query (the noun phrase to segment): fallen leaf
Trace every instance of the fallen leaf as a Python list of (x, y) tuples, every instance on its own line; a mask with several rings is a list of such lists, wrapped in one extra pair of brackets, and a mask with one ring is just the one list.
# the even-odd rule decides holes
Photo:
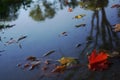
[(35, 61), (36, 59), (37, 58), (33, 56), (29, 56), (29, 58), (28, 56), (26, 60)]
[(29, 70), (32, 70), (39, 65), (40, 65), (41, 61), (37, 60), (39, 61), (32, 61), (30, 64)]
[(87, 24), (78, 24), (80, 25), (75, 25), (76, 28), (83, 27), (87, 26), (85, 25)]
[(24, 39), (28, 37), (26, 36), (20, 36), (22, 37), (18, 38), (17, 42), (19, 42), (19, 41)]
[(56, 66), (55, 69), (54, 69), (50, 72), (57, 72), (62, 73), (66, 70), (66, 66), (64, 65), (60, 65), (62, 66)]
[(67, 36), (68, 36), (67, 33), (68, 32), (62, 32), (62, 35)]
[(43, 66), (42, 69), (44, 71), (48, 69), (48, 67), (47, 66)]
[(76, 48), (79, 48), (81, 45), (82, 44), (76, 44)]
[(17, 64), (17, 67), (19, 67), (23, 64)]
[(72, 12), (74, 10), (72, 8), (68, 8), (68, 12)]
[(108, 67), (108, 59), (107, 61), (108, 57), (108, 54), (102, 51), (97, 54), (96, 50), (93, 50), (90, 56), (88, 56), (88, 62), (89, 60), (88, 68), (91, 70), (101, 70), (109, 68)]
[(17, 41), (13, 39), (10, 40), (6, 42), (8, 45), (11, 44), (18, 42)]
[(115, 4), (110, 7), (112, 8), (119, 8), (120, 6), (120, 4)]
[(31, 64), (28, 63), (24, 64), (24, 68), (28, 68), (30, 65)]
[(55, 52), (55, 50), (52, 50), (48, 52), (43, 55), (43, 57), (45, 57)]
[(87, 15), (83, 14), (80, 14), (78, 15), (77, 15), (73, 18), (78, 19), (80, 19), (84, 17), (85, 16)]
[(69, 66), (73, 64), (77, 64), (77, 60), (75, 58), (69, 57), (63, 57), (59, 60), (58, 61), (63, 65)]
[(115, 32), (119, 32), (120, 30), (120, 24), (116, 24), (114, 28), (114, 30)]
[(50, 63), (49, 59), (48, 61), (47, 59), (44, 63), (47, 65), (51, 64)]

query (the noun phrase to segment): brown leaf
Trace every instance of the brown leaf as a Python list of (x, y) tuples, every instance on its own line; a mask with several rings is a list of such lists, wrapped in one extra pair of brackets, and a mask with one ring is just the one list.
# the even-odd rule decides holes
[(29, 58), (28, 56), (26, 60), (35, 61), (36, 59), (37, 58), (33, 56), (29, 56)]
[(67, 36), (68, 36), (67, 33), (68, 32), (62, 32), (62, 35)]
[(119, 32), (120, 30), (120, 24), (116, 24), (114, 28), (114, 30), (115, 32)]
[(24, 68), (27, 68), (31, 65), (27, 63), (25, 65), (24, 63)]
[(112, 8), (119, 8), (120, 6), (120, 4), (115, 4), (110, 7)]

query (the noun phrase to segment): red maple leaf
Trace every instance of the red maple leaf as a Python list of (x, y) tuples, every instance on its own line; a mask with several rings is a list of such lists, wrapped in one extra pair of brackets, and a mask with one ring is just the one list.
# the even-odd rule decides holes
[(90, 56), (88, 56), (88, 62), (89, 60), (88, 68), (91, 70), (103, 70), (108, 68), (108, 59), (107, 61), (108, 57), (108, 54), (105, 54), (107, 53), (102, 51), (98, 53), (97, 54), (96, 50), (93, 50)]

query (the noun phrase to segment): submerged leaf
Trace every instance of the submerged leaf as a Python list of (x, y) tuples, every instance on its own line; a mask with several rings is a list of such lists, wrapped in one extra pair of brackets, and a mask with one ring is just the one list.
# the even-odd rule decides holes
[(43, 57), (45, 57), (55, 52), (55, 50), (52, 50), (48, 52), (43, 55)]
[(93, 51), (89, 57), (88, 55), (88, 62), (89, 60), (88, 68), (92, 70), (101, 70), (109, 68), (108, 67), (108, 63), (107, 65), (108, 61), (107, 58), (108, 60), (108, 54), (104, 52), (102, 52), (102, 51), (97, 54), (96, 50), (93, 50)]
[(60, 73), (65, 71), (66, 70), (66, 66), (64, 65), (60, 66), (55, 66), (57, 67), (50, 72), (59, 72)]

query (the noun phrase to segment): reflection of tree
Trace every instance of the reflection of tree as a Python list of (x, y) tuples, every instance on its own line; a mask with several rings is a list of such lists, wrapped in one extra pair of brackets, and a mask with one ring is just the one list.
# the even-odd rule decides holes
[(0, 30), (3, 29), (10, 28), (14, 26), (15, 26), (15, 24), (11, 25), (7, 24), (9, 25), (0, 24)]
[[(51, 3), (50, 3), (45, 0), (43, 0), (43, 6), (38, 5), (38, 4), (34, 6), (34, 8), (35, 9), (31, 10), (30, 15), (35, 21), (42, 21), (46, 19), (47, 18), (53, 18), (55, 14), (56, 13), (54, 8), (53, 8)], [(44, 7), (44, 11), (43, 9)]]
[[(34, 7), (30, 12), (30, 14), (29, 14), (32, 18), (33, 19), (36, 21), (42, 21), (48, 18), (50, 18), (50, 19), (54, 17), (56, 13), (56, 12), (58, 9), (57, 7), (56, 9), (56, 4), (58, 8), (58, 4), (60, 5), (59, 9), (62, 9), (67, 6), (74, 8), (78, 5), (77, 2), (77, 0), (70, 0), (72, 1), (67, 4), (66, 4), (65, 0), (61, 0), (52, 2), (47, 0), (43, 0), (39, 2), (37, 2), (37, 5), (36, 3)], [(40, 5), (41, 4), (43, 5)]]
[(9, 21), (17, 19), (18, 15), (18, 13), (17, 13), (21, 6), (23, 5), (24, 7), (31, 3), (31, 0), (16, 0), (18, 1), (14, 0), (0, 0), (0, 20)]
[[(85, 46), (81, 52), (82, 55), (85, 55), (85, 53), (90, 52), (94, 49), (102, 50), (106, 50), (110, 52), (115, 51), (116, 51), (120, 52), (120, 39), (118, 38), (120, 38), (113, 30), (112, 32), (112, 27), (110, 23), (107, 18), (106, 12), (104, 8), (105, 7), (108, 5), (108, 0), (90, 0), (92, 1), (88, 0), (83, 0), (85, 1), (80, 2), (80, 4), (83, 8), (88, 9), (93, 11), (93, 13), (91, 23), (91, 28), (90, 33), (87, 38), (87, 44), (85, 44)], [(89, 73), (90, 75), (84, 79), (89, 80), (89, 79), (91, 80), (96, 78), (94, 77), (98, 76), (94, 73), (89, 72), (91, 73)], [(102, 80), (103, 76), (103, 75), (99, 78), (102, 78), (99, 80)], [(99, 6), (98, 2), (101, 1), (101, 3)], [(106, 75), (108, 76), (107, 73)], [(101, 15), (100, 13), (101, 11)], [(81, 55), (80, 56), (81, 58)]]
[(38, 5), (36, 5), (34, 9), (30, 12), (30, 16), (36, 21), (40, 21), (45, 19), (41, 10), (40, 6)]
[[(88, 42), (85, 47), (82, 53), (84, 53), (87, 49), (88, 51), (88, 46), (92, 46), (92, 49), (96, 48), (101, 49), (103, 49), (111, 51), (116, 49), (118, 50), (120, 44), (119, 39), (119, 38), (116, 33), (112, 31), (112, 27), (108, 20), (106, 16), (106, 11), (105, 13), (104, 7), (107, 6), (108, 2), (108, 0), (101, 1), (101, 3), (102, 4), (97, 4), (100, 3), (100, 1), (99, 0), (91, 1), (85, 0), (87, 1), (80, 2), (81, 6), (86, 9), (92, 10), (94, 12), (92, 18), (91, 23), (91, 27), (90, 34), (87, 39), (88, 41)], [(101, 12), (101, 17), (100, 19), (99, 12)], [(94, 30), (95, 28), (96, 30), (96, 31)], [(94, 39), (92, 38), (95, 37)], [(91, 42), (92, 41), (94, 42)]]

